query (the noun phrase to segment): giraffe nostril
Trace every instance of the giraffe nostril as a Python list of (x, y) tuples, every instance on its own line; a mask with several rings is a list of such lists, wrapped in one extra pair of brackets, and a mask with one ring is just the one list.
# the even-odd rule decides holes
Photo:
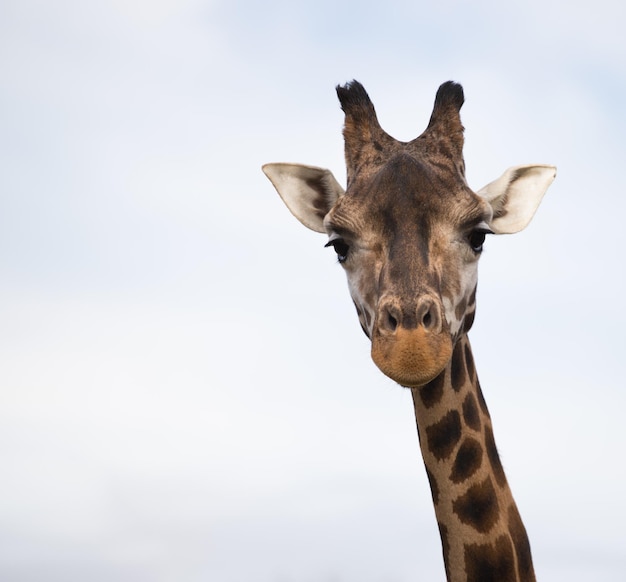
[(418, 325), (420, 325), (426, 330), (432, 332), (437, 330), (441, 325), (441, 313), (440, 308), (436, 301), (431, 298), (425, 297), (418, 303), (417, 316)]
[(398, 308), (392, 302), (384, 301), (380, 303), (377, 321), (377, 325), (381, 331), (384, 331), (388, 333), (395, 333), (398, 327), (402, 325), (402, 315)]

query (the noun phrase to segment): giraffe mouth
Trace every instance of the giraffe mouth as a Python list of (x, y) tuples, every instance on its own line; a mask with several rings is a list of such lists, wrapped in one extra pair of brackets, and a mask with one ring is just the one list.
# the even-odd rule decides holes
[(385, 375), (405, 387), (420, 387), (431, 381), (441, 373), (450, 359), (452, 352), (452, 340), (448, 331), (431, 332), (420, 326), (413, 329), (398, 328), (393, 334), (373, 334), (371, 355), (374, 362)]

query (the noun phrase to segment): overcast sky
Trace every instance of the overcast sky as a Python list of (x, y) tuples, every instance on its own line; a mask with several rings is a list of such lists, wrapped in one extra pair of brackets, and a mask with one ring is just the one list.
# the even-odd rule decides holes
[(344, 182), (342, 116), (333, 87), (356, 77), (366, 86), (386, 131), (406, 141), (425, 129), (438, 84), (453, 78), (465, 87), (466, 164), (469, 183), (477, 190), (512, 165), (535, 162), (558, 165), (558, 176), (529, 228), (513, 237), (489, 237), (481, 260), (477, 319), (470, 337), (504, 465), (530, 536), (539, 581), (623, 581), (626, 570), (625, 501), (624, 259), (626, 91), (625, 6), (616, 1), (414, 2), (112, 0), (108, 2), (6, 0), (0, 4), (0, 536), (0, 579), (4, 582), (170, 582), (396, 582), (445, 580), (438, 533), (417, 440), (410, 395), (374, 368), (342, 274), (324, 236), (306, 230), (290, 215), (259, 168), (265, 162), (294, 161), (329, 167)]

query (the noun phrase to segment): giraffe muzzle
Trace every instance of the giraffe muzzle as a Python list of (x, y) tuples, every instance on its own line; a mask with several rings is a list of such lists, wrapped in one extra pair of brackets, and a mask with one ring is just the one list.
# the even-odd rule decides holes
[(439, 375), (445, 367), (450, 359), (452, 352), (452, 343), (450, 335), (447, 331), (431, 332), (420, 326), (412, 329), (398, 327), (393, 334), (375, 334), (372, 342), (371, 355), (374, 362), (385, 375), (405, 387), (417, 387), (425, 385)]
[(381, 301), (372, 339), (371, 355), (374, 362), (384, 374), (405, 387), (416, 387), (424, 385), (434, 379), (447, 365), (452, 353), (452, 339), (442, 313), (439, 303), (431, 297), (422, 296), (412, 308), (402, 308), (392, 299)]

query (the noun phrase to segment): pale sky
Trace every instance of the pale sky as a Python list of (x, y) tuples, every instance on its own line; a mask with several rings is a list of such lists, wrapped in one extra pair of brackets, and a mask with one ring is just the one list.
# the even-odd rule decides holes
[(124, 0), (88, 2), (9, 0), (0, 4), (0, 578), (4, 582), (175, 582), (444, 582), (439, 536), (417, 440), (410, 394), (383, 376), (372, 362), (340, 269), (323, 236), (306, 230), (291, 216), (259, 168), (266, 162), (293, 161), (328, 167), (344, 181), (342, 116), (333, 87), (356, 77), (368, 89), (384, 128), (397, 139), (414, 139), (426, 126), (438, 84), (453, 78), (464, 86), (465, 155), (469, 184), (477, 190), (512, 165), (538, 162), (558, 165), (558, 175), (527, 231), (488, 240), (480, 269), (477, 319), (470, 336), (502, 459), (530, 537), (538, 581), (623, 581), (626, 570), (625, 380), (623, 219), (625, 215), (626, 47), (623, 31), (626, 8), (616, 1), (438, 2), (436, 8), (409, 1), (359, 2)]

